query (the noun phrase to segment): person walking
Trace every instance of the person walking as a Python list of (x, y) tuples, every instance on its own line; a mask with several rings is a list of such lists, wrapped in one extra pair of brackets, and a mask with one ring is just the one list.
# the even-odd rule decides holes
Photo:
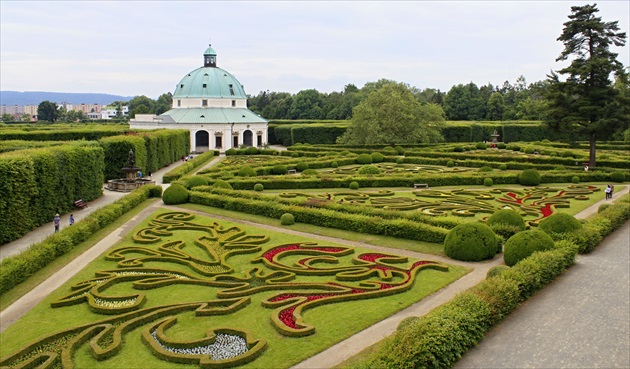
[(54, 225), (55, 233), (59, 232), (60, 226), (60, 219), (59, 214), (55, 214), (55, 216), (53, 220)]
[(612, 198), (611, 192), (612, 193), (611, 187), (612, 186), (608, 185), (605, 190), (605, 198), (606, 200)]
[(73, 225), (75, 221), (74, 216), (73, 218), (73, 214), (70, 214), (69, 223), (69, 225)]
[(611, 182), (609, 185), (610, 189), (610, 198), (612, 199), (614, 191), (614, 186)]

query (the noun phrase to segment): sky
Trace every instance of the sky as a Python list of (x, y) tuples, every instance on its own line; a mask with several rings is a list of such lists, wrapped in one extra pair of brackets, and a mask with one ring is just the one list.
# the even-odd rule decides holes
[[(189, 72), (203, 65), (203, 52), (210, 42), (217, 53), (217, 66), (233, 74), (244, 86), (246, 93), (255, 95), (264, 90), (293, 93), (313, 88), (321, 92), (342, 91), (345, 85), (352, 83), (360, 88), (366, 83), (384, 78), (406, 83), (419, 89), (434, 88), (447, 92), (454, 85), (473, 82), (478, 85), (512, 83), (522, 74), (528, 83), (544, 80), (551, 70), (558, 70), (566, 64), (555, 61), (564, 47), (559, 38), (572, 6), (590, 4), (582, 1), (174, 1), (30, 1), (0, 0), (0, 90), (101, 93), (129, 96), (145, 95), (155, 99), (162, 93), (173, 92), (178, 82)], [(620, 29), (630, 35), (630, 1), (597, 1), (603, 21), (619, 21)], [(623, 65), (630, 66), (630, 45), (614, 49)]]

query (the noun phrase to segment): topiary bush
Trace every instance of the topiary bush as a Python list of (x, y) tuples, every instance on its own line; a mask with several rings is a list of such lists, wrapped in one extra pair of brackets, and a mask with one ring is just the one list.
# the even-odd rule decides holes
[(454, 167), (455, 163), (453, 162), (455, 161), (449, 160), (446, 165), (448, 167)]
[(478, 169), (479, 172), (488, 172), (493, 171), (493, 168), (492, 168), (488, 166), (483, 166)]
[(264, 190), (264, 188), (263, 184), (259, 183), (256, 183), (254, 186), (254, 190), (259, 192)]
[(511, 266), (526, 258), (537, 251), (543, 251), (552, 249), (554, 246), (554, 240), (545, 232), (538, 230), (530, 230), (520, 232), (511, 237), (504, 245), (504, 261), (506, 265)]
[(505, 271), (510, 269), (511, 268), (505, 265), (497, 265), (489, 269), (486, 275), (486, 278), (489, 278), (494, 277), (499, 275)]
[(249, 166), (244, 166), (240, 168), (238, 172), (238, 176), (243, 177), (253, 177), (257, 175), (257, 174), (256, 170)]
[(577, 176), (573, 176), (571, 180), (573, 182), (571, 183), (578, 184), (580, 182), (580, 178)]
[(301, 175), (306, 176), (318, 175), (317, 174), (317, 170), (313, 169), (307, 169), (303, 171), (302, 170)]
[(487, 144), (482, 142), (480, 142), (476, 144), (476, 149), (482, 150), (486, 150), (487, 148)]
[(624, 182), (625, 177), (624, 173), (620, 172), (614, 172), (612, 173), (611, 173), (610, 177), (613, 182), (621, 183)]
[(493, 186), (493, 179), (491, 178), (484, 178), (483, 185), (486, 186)]
[(205, 177), (199, 176), (192, 176), (186, 181), (185, 186), (186, 188), (190, 189), (194, 187), (200, 186), (204, 186), (208, 185), (208, 181)]
[(360, 154), (356, 159), (356, 163), (359, 164), (371, 164), (372, 162), (372, 157), (368, 154)]
[(499, 169), (503, 171), (507, 170), (507, 165), (505, 164), (501, 164), (499, 168)]
[(272, 168), (272, 173), (278, 175), (282, 175), (287, 173), (287, 166), (285, 165), (277, 165)]
[(251, 146), (245, 149), (245, 154), (248, 155), (256, 155), (260, 153), (260, 150), (258, 148)]
[(295, 168), (298, 172), (302, 172), (307, 169), (309, 168), (308, 164), (303, 162), (301, 162), (296, 164)]
[(522, 171), (519, 175), (519, 182), (521, 185), (530, 186), (535, 186), (539, 185), (541, 181), (541, 177), (539, 173), (534, 169), (527, 169)]
[(363, 175), (372, 175), (379, 174), (382, 172), (381, 171), (378, 167), (371, 165), (364, 165), (366, 166), (362, 166), (358, 171), (358, 174)]
[(333, 168), (337, 168), (338, 166), (338, 162), (334, 161), (331, 163), (331, 167)]
[(398, 164), (402, 164), (404, 163), (404, 159), (400, 157), (398, 158), (396, 158), (396, 163)]
[(404, 155), (405, 153), (405, 149), (403, 147), (399, 146), (396, 146), (394, 147), (398, 154), (399, 155)]
[(521, 215), (517, 211), (510, 209), (501, 209), (488, 218), (487, 223), (496, 234), (507, 239), (513, 236), (513, 235), (526, 229), (526, 225)]
[(582, 225), (575, 217), (569, 214), (563, 213), (556, 213), (542, 220), (539, 224), (539, 229), (540, 229), (553, 237), (553, 234), (559, 234), (571, 232), (580, 229)]
[(171, 184), (163, 193), (162, 199), (165, 205), (175, 205), (185, 203), (187, 202), (189, 195), (188, 190), (183, 186), (179, 184)]
[(231, 149), (226, 150), (225, 154), (228, 156), (235, 155), (237, 155), (237, 150), (233, 148), (229, 148)]
[(384, 156), (379, 152), (374, 152), (370, 154), (372, 161), (372, 163), (378, 163), (383, 162), (384, 158)]
[(213, 188), (228, 189), (232, 190), (233, 188), (231, 184), (223, 180), (218, 179), (212, 186)]
[(464, 150), (464, 148), (460, 146), (455, 146), (453, 149), (454, 152), (463, 152)]
[(506, 144), (502, 143), (498, 143), (497, 146), (498, 149), (506, 149)]
[(490, 227), (482, 223), (465, 223), (457, 226), (450, 230), (447, 234), (444, 243), (444, 250), (447, 256), (456, 260), (467, 261), (478, 261), (490, 259), (496, 254), (497, 248), (497, 239)]
[(294, 216), (290, 213), (283, 213), (281, 217), (281, 225), (293, 225), (295, 222)]
[(359, 183), (355, 181), (354, 181), (350, 183), (349, 186), (350, 189), (355, 189), (353, 190), (359, 189)]

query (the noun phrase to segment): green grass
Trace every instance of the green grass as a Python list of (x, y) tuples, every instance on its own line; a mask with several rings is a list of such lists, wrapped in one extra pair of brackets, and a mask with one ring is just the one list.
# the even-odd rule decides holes
[(116, 220), (116, 221), (95, 233), (86, 241), (78, 245), (69, 252), (59, 257), (54, 261), (34, 274), (25, 281), (3, 294), (0, 300), (0, 311), (5, 309), (24, 295), (64, 267), (70, 262), (85, 252), (105, 237), (124, 224), (147, 207), (157, 201), (157, 199), (148, 199)]
[[(192, 340), (201, 338), (210, 327), (227, 326), (251, 331), (255, 337), (268, 339), (268, 347), (261, 357), (242, 367), (271, 368), (282, 368), (289, 367), (366, 328), (453, 282), (468, 272), (467, 268), (450, 266), (448, 272), (426, 269), (419, 272), (412, 288), (408, 292), (366, 300), (349, 301), (319, 306), (306, 311), (303, 315), (304, 321), (317, 327), (313, 335), (297, 338), (283, 336), (274, 329), (270, 319), (272, 309), (261, 307), (260, 300), (276, 295), (277, 291), (264, 292), (251, 295), (252, 303), (244, 309), (228, 315), (213, 317), (197, 317), (190, 313), (178, 314), (178, 323), (168, 331), (169, 337), (178, 340)], [(5, 356), (25, 344), (54, 332), (85, 324), (103, 320), (110, 317), (92, 313), (85, 303), (51, 309), (50, 303), (69, 294), (71, 285), (94, 277), (96, 271), (116, 269), (116, 263), (101, 256), (88, 265), (68, 282), (52, 293), (48, 297), (0, 335), (0, 356)], [(75, 366), (81, 368), (151, 368), (196, 367), (191, 365), (177, 365), (156, 359), (140, 340), (141, 326), (126, 334), (121, 352), (112, 358), (100, 362), (94, 361), (85, 344), (75, 352)], [(143, 308), (190, 301), (206, 301), (215, 299), (216, 287), (178, 284), (142, 291), (148, 296)], [(320, 245), (339, 246), (334, 244), (245, 225), (199, 216), (195, 216), (194, 223), (209, 224), (215, 221), (226, 227), (238, 226), (249, 235), (267, 234), (271, 240), (263, 245), (263, 249), (275, 245), (300, 242), (316, 242)], [(257, 253), (237, 255), (227, 260), (237, 270), (236, 275), (252, 267), (251, 260)], [(204, 232), (189, 231), (175, 231), (172, 236), (164, 236), (160, 243), (172, 240), (181, 240), (189, 244)], [(120, 283), (108, 288), (104, 293), (107, 297), (138, 293), (129, 283)], [(145, 267), (159, 267), (174, 271), (183, 271), (200, 277), (184, 265), (157, 261), (145, 263)], [(132, 234), (148, 225), (151, 218), (147, 218), (113, 248), (142, 245), (131, 243)], [(298, 280), (304, 282), (319, 282), (330, 280), (330, 276), (299, 276)], [(196, 258), (204, 255), (199, 249), (188, 246), (183, 249)], [(352, 256), (339, 257), (340, 265), (348, 265)], [(286, 264), (297, 261), (297, 257), (286, 257)], [(355, 255), (369, 250), (356, 248)], [(254, 264), (270, 272), (264, 264)], [(156, 245), (144, 245), (151, 249), (156, 249)], [(151, 217), (166, 211), (160, 209)]]

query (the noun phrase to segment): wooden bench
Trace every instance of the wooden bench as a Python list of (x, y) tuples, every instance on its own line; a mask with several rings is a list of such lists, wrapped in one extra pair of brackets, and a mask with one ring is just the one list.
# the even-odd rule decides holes
[(75, 200), (74, 204), (76, 208), (81, 209), (88, 207), (88, 205), (81, 199), (80, 199), (76, 201)]
[(414, 189), (423, 188), (427, 188), (428, 190), (429, 186), (429, 185), (425, 183), (423, 184), (414, 184), (413, 187)]
[(290, 169), (286, 172), (289, 174), (297, 174), (297, 170), (293, 169)]

